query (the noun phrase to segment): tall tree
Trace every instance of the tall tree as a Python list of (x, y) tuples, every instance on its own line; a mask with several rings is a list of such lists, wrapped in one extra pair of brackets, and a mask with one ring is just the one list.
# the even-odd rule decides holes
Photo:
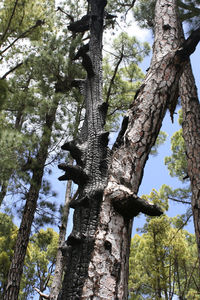
[[(181, 98), (183, 113), (183, 120), (182, 124), (183, 130), (183, 135), (185, 143), (187, 161), (186, 172), (190, 179), (192, 192), (192, 202), (191, 200), (197, 242), (199, 259), (200, 261), (200, 242), (199, 238), (200, 236), (199, 213), (199, 187), (198, 189), (199, 184), (198, 163), (199, 159), (198, 155), (199, 153), (198, 148), (200, 136), (198, 128), (200, 111), (198, 95), (190, 62), (188, 59), (188, 61), (183, 74), (180, 79), (179, 90), (179, 94)], [(177, 4), (179, 8), (180, 17), (180, 21), (186, 21), (189, 25), (189, 29), (193, 31), (193, 39), (199, 39), (199, 31), (200, 21), (199, 14), (200, 12), (199, 1), (190, 1), (192, 0), (184, 1), (178, 0)], [(151, 1), (141, 0), (136, 9), (136, 17), (143, 26), (153, 26), (152, 18), (155, 1)], [(180, 26), (180, 37), (184, 42), (184, 35)], [(193, 47), (191, 43), (190, 47)]]
[[(180, 34), (180, 24), (175, 0), (157, 0), (155, 12), (155, 37), (153, 58), (148, 72), (143, 84), (137, 94), (123, 122), (121, 131), (111, 153), (111, 159), (109, 159), (107, 144), (108, 133), (103, 131), (105, 107), (102, 102), (101, 93), (101, 40), (103, 25), (104, 8), (107, 1), (97, 1), (89, 0), (89, 13), (80, 20), (71, 24), (69, 29), (75, 31), (90, 30), (91, 37), (88, 50), (82, 53), (83, 63), (87, 71), (87, 77), (85, 85), (86, 117), (79, 140), (66, 143), (63, 148), (70, 151), (77, 161), (77, 166), (59, 165), (67, 173), (59, 179), (72, 179), (79, 184), (79, 197), (71, 204), (75, 208), (74, 215), (74, 225), (73, 230), (64, 247), (67, 265), (60, 299), (87, 299), (91, 298), (112, 299), (128, 299), (127, 281), (129, 249), (132, 220), (140, 211), (152, 215), (161, 215), (161, 210), (136, 196), (142, 178), (143, 170), (150, 151), (155, 142), (160, 129), (165, 112), (169, 108), (172, 120), (178, 97), (178, 84), (185, 65), (185, 61), (195, 49), (189, 47), (195, 39), (189, 38), (185, 44), (181, 45)], [(194, 44), (198, 44), (198, 37)]]

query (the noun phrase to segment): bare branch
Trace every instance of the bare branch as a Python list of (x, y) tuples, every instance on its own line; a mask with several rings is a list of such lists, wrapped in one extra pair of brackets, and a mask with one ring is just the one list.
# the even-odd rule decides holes
[(46, 299), (50, 299), (49, 295), (47, 295), (41, 292), (40, 290), (35, 287), (34, 288), (35, 290), (42, 298)]
[(122, 51), (119, 59), (115, 67), (115, 69), (112, 77), (110, 83), (107, 94), (106, 99), (106, 101), (104, 102), (108, 103), (111, 92), (112, 87), (114, 83), (115, 78), (120, 64), (124, 56), (123, 51)]
[(169, 200), (170, 198), (170, 200), (184, 204), (190, 204), (191, 206), (191, 202), (182, 200), (178, 200), (178, 199), (172, 197), (168, 197)]
[(74, 22), (74, 17), (65, 12), (62, 8), (58, 6), (57, 9), (57, 11), (61, 11), (63, 13), (68, 17), (71, 22)]
[(8, 71), (3, 75), (1, 79), (5, 79), (7, 76), (18, 68), (24, 63), (22, 62), (18, 64), (14, 67)]
[(44, 23), (44, 21), (42, 20), (36, 20), (38, 21), (34, 24), (36, 25), (31, 26), (31, 27), (21, 34), (8, 46), (3, 50), (0, 53), (1, 56), (4, 53), (16, 43), (19, 39), (24, 38), (36, 28), (39, 26), (43, 25)]
[(11, 24), (12, 20), (14, 16), (18, 1), (19, 0), (16, 0), (14, 6), (9, 20), (8, 23), (7, 27), (4, 33), (1, 37), (1, 41), (3, 41), (8, 31)]
[(186, 39), (182, 45), (182, 47), (177, 51), (177, 55), (180, 56), (183, 61), (188, 59), (191, 54), (195, 51), (196, 47), (198, 44), (200, 40), (200, 26), (199, 28), (193, 31), (190, 36)]

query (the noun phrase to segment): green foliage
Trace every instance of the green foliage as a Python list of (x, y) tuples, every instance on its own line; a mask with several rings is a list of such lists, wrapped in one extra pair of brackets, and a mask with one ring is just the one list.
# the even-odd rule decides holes
[[(30, 240), (26, 256), (19, 298), (20, 300), (31, 299), (35, 292), (33, 287), (36, 286), (43, 291), (50, 287), (55, 265), (55, 260), (57, 251), (58, 239), (58, 235), (52, 228), (48, 228), (45, 230), (41, 230), (36, 234), (33, 235)], [(18, 229), (13, 223), (11, 217), (5, 214), (0, 213), (0, 297), (2, 298), (5, 291), (10, 264), (14, 250), (15, 242), (17, 237), (17, 233)]]
[[(44, 20), (45, 24), (45, 30), (47, 30), (53, 19), (49, 17), (52, 16), (52, 10), (54, 6), (54, 0), (47, 1), (45, 0), (3, 0), (0, 11), (0, 30), (1, 34), (0, 45), (5, 42), (8, 38), (12, 38), (25, 37), (28, 35), (30, 39), (38, 39), (44, 29), (40, 26), (39, 22)], [(33, 30), (27, 31), (37, 24), (38, 21), (38, 25)]]
[(165, 163), (167, 166), (171, 176), (177, 176), (182, 182), (187, 175), (187, 167), (186, 152), (185, 143), (182, 134), (182, 129), (180, 129), (180, 130), (174, 133), (171, 139), (171, 147), (172, 155), (167, 157), (165, 157)]
[(183, 204), (185, 202), (190, 203), (191, 196), (191, 192), (190, 188), (184, 187), (186, 188), (182, 188), (172, 189), (170, 186), (163, 184), (160, 189), (161, 196), (172, 200), (174, 199), (181, 202), (182, 200)]
[(2, 299), (4, 291), (5, 291), (8, 273), (10, 265), (10, 262), (14, 251), (14, 247), (17, 235), (17, 227), (13, 224), (12, 219), (11, 217), (3, 213), (0, 213), (0, 298)]
[(130, 105), (134, 98), (135, 93), (138, 89), (140, 87), (141, 81), (144, 77), (144, 75), (140, 68), (138, 67), (138, 63), (142, 61), (147, 54), (148, 56), (150, 49), (148, 43), (141, 43), (134, 37), (129, 37), (127, 33), (122, 33), (113, 41), (112, 50), (112, 55), (107, 55), (104, 60), (103, 71), (104, 69), (104, 82), (103, 95), (105, 100), (109, 105), (107, 124), (107, 129), (117, 130), (119, 126), (119, 120), (122, 113), (126, 111)]
[(133, 10), (134, 16), (136, 20), (142, 28), (151, 28), (153, 27), (154, 17), (154, 13), (156, 1), (154, 0), (141, 0), (136, 4), (138, 5), (135, 5)]
[(169, 207), (168, 202), (168, 195), (165, 194), (161, 188), (158, 192), (156, 189), (152, 189), (151, 193), (148, 195), (143, 195), (142, 198), (143, 198), (149, 202), (157, 205), (165, 212), (167, 211)]
[(19, 298), (20, 300), (31, 299), (31, 296), (35, 293), (34, 286), (37, 287), (43, 292), (51, 286), (51, 282), (54, 270), (56, 254), (57, 252), (58, 239), (58, 235), (52, 228), (48, 228), (45, 230), (41, 229), (38, 233), (33, 235), (30, 240), (28, 250), (26, 257), (24, 269)]
[(132, 240), (131, 244), (130, 263), (130, 267), (129, 288), (132, 299), (169, 299), (176, 295), (185, 299), (190, 295), (197, 295), (200, 284), (199, 279), (199, 270), (197, 262), (197, 252), (195, 240), (195, 236), (184, 230), (177, 229), (173, 224), (177, 224), (177, 217), (173, 218), (169, 218), (165, 215), (158, 218), (150, 218), (147, 224), (145, 233), (141, 236), (135, 235)]

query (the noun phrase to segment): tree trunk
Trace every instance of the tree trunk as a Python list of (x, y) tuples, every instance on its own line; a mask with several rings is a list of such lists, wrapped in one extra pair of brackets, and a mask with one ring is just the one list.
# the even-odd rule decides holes
[[(5, 179), (1, 182), (0, 199), (0, 208), (1, 206), (3, 201), (7, 193), (7, 191), (9, 184), (9, 180), (13, 172), (13, 170), (8, 170), (8, 173)], [(17, 112), (15, 124), (14, 129), (20, 132), (23, 124), (23, 120), (24, 114), (23, 116), (24, 110), (24, 105), (22, 105), (21, 109)], [(24, 90), (28, 90), (28, 85), (29, 87), (30, 80), (28, 80), (27, 85)]]
[[(178, 96), (178, 85), (185, 63), (185, 58), (191, 54), (186, 46), (180, 49), (179, 23), (176, 4), (176, 0), (158, 0), (156, 7), (155, 32), (154, 52), (150, 68), (145, 79), (124, 120), (117, 140), (113, 148), (111, 159), (107, 145), (108, 134), (103, 131), (104, 118), (106, 106), (102, 103), (101, 40), (103, 21), (103, 11), (106, 1), (100, 0), (96, 1), (90, 0), (90, 14), (84, 18), (90, 26), (90, 32), (89, 54), (83, 54), (83, 64), (86, 68), (88, 75), (85, 85), (86, 116), (81, 135), (78, 140), (66, 143), (62, 148), (70, 151), (72, 155), (76, 152), (77, 167), (63, 165), (59, 167), (67, 172), (59, 180), (73, 179), (79, 186), (79, 198), (71, 204), (74, 210), (74, 225), (73, 230), (66, 243), (65, 251), (66, 271), (59, 299), (63, 300), (86, 299), (128, 299), (128, 275), (129, 249), (131, 233), (132, 218), (141, 212), (151, 215), (160, 215), (161, 211), (155, 206), (139, 198), (137, 194), (142, 177), (144, 167), (151, 149), (155, 142), (161, 127), (165, 112), (169, 107), (172, 119)], [(88, 28), (87, 24), (81, 27), (79, 21), (70, 25), (70, 30), (78, 30)]]
[(20, 283), (23, 270), (24, 261), (29, 240), (30, 233), (33, 220), (37, 205), (37, 202), (42, 181), (45, 163), (48, 155), (48, 148), (50, 144), (52, 128), (55, 118), (57, 108), (58, 104), (56, 100), (55, 106), (54, 104), (47, 115), (46, 113), (46, 122), (44, 128), (39, 151), (36, 157), (35, 165), (32, 170), (33, 173), (29, 190), (26, 197), (26, 201), (20, 226), (18, 233), (15, 249), (8, 275), (8, 281), (5, 295), (3, 300), (17, 300), (19, 292), (20, 287)]
[(200, 108), (197, 91), (194, 78), (191, 67), (190, 62), (188, 62), (181, 77), (180, 82), (180, 92), (183, 114), (183, 121), (182, 125), (183, 131), (183, 137), (185, 141), (186, 148), (186, 152), (188, 167), (188, 174), (190, 178), (191, 183), (192, 195), (192, 207), (194, 223), (198, 252), (199, 262), (200, 264), (200, 178), (199, 174), (200, 166)]
[[(65, 198), (65, 202), (63, 210), (62, 220), (61, 225), (59, 228), (59, 236), (58, 249), (56, 257), (56, 262), (54, 275), (53, 280), (51, 287), (51, 290), (49, 298), (51, 300), (56, 300), (58, 297), (61, 288), (63, 272), (64, 266), (63, 257), (61, 249), (65, 242), (66, 236), (68, 218), (71, 198), (71, 193), (72, 181), (68, 181), (67, 184)], [(73, 162), (73, 160), (70, 161)]]

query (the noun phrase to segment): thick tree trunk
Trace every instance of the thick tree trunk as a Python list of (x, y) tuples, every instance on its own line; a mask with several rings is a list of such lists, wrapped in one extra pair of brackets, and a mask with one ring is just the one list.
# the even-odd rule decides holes
[[(83, 58), (83, 65), (87, 57), (87, 68), (88, 76), (85, 87), (86, 117), (82, 131), (82, 135), (79, 140), (64, 144), (63, 149), (71, 151), (78, 163), (76, 167), (61, 165), (59, 167), (67, 172), (59, 180), (72, 179), (79, 184), (80, 196), (72, 205), (75, 209), (73, 230), (66, 243), (65, 253), (67, 264), (65, 277), (59, 299), (63, 300), (86, 299), (128, 299), (128, 291), (127, 287), (128, 279), (129, 250), (132, 218), (141, 212), (151, 215), (160, 215), (161, 211), (156, 206), (152, 205), (137, 197), (137, 194), (142, 177), (144, 167), (150, 151), (156, 140), (167, 108), (169, 107), (172, 119), (178, 96), (178, 84), (185, 62), (185, 57), (189, 55), (184, 47), (180, 49), (179, 23), (176, 4), (176, 0), (158, 0), (156, 7), (155, 34), (154, 52), (150, 68), (142, 86), (131, 106), (123, 122), (121, 131), (113, 148), (109, 170), (107, 171), (108, 156), (109, 151), (107, 147), (107, 133), (103, 132), (104, 110), (105, 106), (102, 102), (101, 88), (101, 31), (99, 25), (103, 20), (103, 10), (106, 1), (98, 1), (90, 0), (90, 15), (86, 17), (91, 27), (91, 40), (89, 46), (89, 56)], [(71, 30), (80, 30), (87, 25), (80, 27), (80, 22), (70, 25)]]
[(177, 93), (178, 83), (182, 70), (181, 60), (177, 56), (176, 51), (179, 45), (179, 36), (176, 35), (178, 23), (175, 1), (167, 1), (161, 0), (157, 2), (156, 11), (154, 53), (149, 71), (138, 95), (128, 113), (128, 121), (124, 120), (124, 133), (119, 140), (113, 153), (109, 171), (108, 185), (105, 190), (100, 215), (99, 225), (96, 232), (96, 238), (95, 245), (88, 271), (88, 278), (85, 282), (81, 299), (95, 299), (95, 297), (102, 299), (128, 299), (128, 292), (127, 288), (128, 278), (129, 248), (130, 241), (131, 223), (130, 219), (135, 216), (141, 211), (151, 214), (159, 214), (155, 207), (149, 205), (148, 209), (144, 209), (145, 206), (140, 206), (137, 196), (138, 189), (143, 175), (143, 170), (151, 148), (154, 144), (162, 124), (163, 116), (169, 106), (172, 114), (177, 101)]
[(37, 202), (42, 181), (45, 163), (48, 155), (48, 148), (50, 144), (51, 134), (52, 128), (55, 118), (58, 102), (56, 105), (52, 106), (51, 110), (46, 116), (46, 121), (39, 150), (36, 159), (35, 164), (32, 170), (33, 173), (29, 190), (26, 197), (26, 203), (24, 209), (20, 226), (18, 233), (15, 249), (8, 275), (8, 281), (5, 295), (3, 300), (17, 300), (19, 292), (20, 287), (20, 283), (23, 270), (24, 261), (29, 240), (30, 233), (33, 220), (37, 205)]
[(199, 262), (200, 264), (200, 178), (199, 174), (200, 168), (200, 106), (198, 98), (197, 90), (193, 74), (191, 67), (190, 62), (188, 62), (181, 77), (180, 82), (180, 93), (182, 106), (183, 116), (183, 121), (182, 125), (183, 131), (183, 137), (185, 141), (188, 166), (188, 174), (190, 178), (191, 183), (192, 195), (192, 207), (194, 223), (196, 237), (198, 250)]

